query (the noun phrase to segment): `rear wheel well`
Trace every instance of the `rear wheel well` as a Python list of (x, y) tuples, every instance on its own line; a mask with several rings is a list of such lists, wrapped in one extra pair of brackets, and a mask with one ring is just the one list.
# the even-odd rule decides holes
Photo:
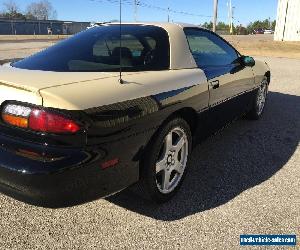
[(196, 131), (197, 123), (197, 116), (196, 111), (192, 108), (183, 108), (173, 113), (170, 117), (176, 116), (177, 118), (178, 116), (180, 117), (186, 121), (189, 124), (192, 135), (193, 137)]
[[(167, 117), (161, 124), (157, 129), (155, 133), (153, 134), (148, 142), (143, 149), (139, 158), (142, 162), (146, 158), (144, 154), (147, 152), (149, 152), (150, 148), (157, 137), (158, 134), (162, 127), (164, 126), (173, 119), (177, 117), (179, 117), (185, 120), (188, 124), (189, 125), (192, 137), (194, 137), (196, 133), (197, 123), (197, 115), (196, 111), (192, 108), (183, 108), (174, 112)], [(144, 168), (143, 170), (144, 163), (140, 164), (140, 176), (142, 176), (144, 172)]]
[(146, 146), (145, 150), (147, 151), (147, 148), (153, 143), (153, 139), (154, 141), (158, 132), (159, 134), (160, 129), (166, 124), (174, 118), (176, 117), (180, 117), (185, 120), (188, 124), (190, 128), (193, 138), (196, 132), (197, 124), (197, 115), (196, 111), (192, 108), (183, 108), (176, 111), (171, 114), (163, 121), (154, 134), (153, 134), (148, 143)]

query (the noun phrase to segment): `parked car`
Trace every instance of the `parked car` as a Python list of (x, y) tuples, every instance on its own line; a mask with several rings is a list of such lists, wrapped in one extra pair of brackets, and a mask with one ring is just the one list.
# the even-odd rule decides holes
[(110, 22), (93, 22), (89, 24), (91, 25), (86, 28), (89, 29), (96, 27), (103, 26), (101, 25), (112, 23)]
[(90, 29), (95, 27), (99, 27), (101, 25), (98, 23), (91, 23), (90, 26), (87, 27), (87, 29)]
[(253, 33), (251, 34), (264, 34), (264, 29), (261, 28), (253, 30)]
[(27, 202), (43, 206), (63, 206), (86, 201), (112, 194), (138, 182), (144, 196), (160, 203), (168, 201), (179, 189), (188, 170), (188, 162), (194, 145), (212, 133), (218, 130), (234, 119), (244, 114), (253, 119), (259, 119), (263, 113), (270, 81), (270, 70), (266, 63), (241, 54), (225, 40), (213, 32), (193, 25), (162, 23), (142, 23), (138, 24), (122, 24), (122, 40), (120, 41), (120, 28), (118, 24), (106, 24), (80, 33), (32, 56), (0, 68), (0, 185), (2, 192)]
[(270, 29), (266, 29), (265, 31), (264, 29), (264, 34), (274, 34), (274, 31)]

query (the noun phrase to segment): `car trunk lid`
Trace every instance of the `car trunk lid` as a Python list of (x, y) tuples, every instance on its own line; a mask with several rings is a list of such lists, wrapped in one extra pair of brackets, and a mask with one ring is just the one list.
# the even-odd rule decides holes
[(20, 69), (9, 66), (0, 66), (0, 104), (6, 100), (12, 100), (32, 103), (33, 104), (42, 105), (42, 99), (39, 93), (41, 89), (60, 86), (62, 85), (88, 81), (92, 80), (101, 79), (109, 77), (115, 76), (119, 73), (91, 72), (56, 72), (44, 71), (30, 70)]

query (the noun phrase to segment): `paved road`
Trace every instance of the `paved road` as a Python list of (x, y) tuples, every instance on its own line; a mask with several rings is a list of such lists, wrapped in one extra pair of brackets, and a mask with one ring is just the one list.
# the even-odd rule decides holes
[(55, 210), (35, 207), (21, 203), (0, 194), (0, 248), (17, 248), (21, 249), (42, 248), (67, 248), (78, 249), (84, 247), (88, 248), (135, 249), (147, 248), (186, 249), (239, 249), (239, 235), (249, 233), (292, 234), (297, 233), (299, 239), (300, 223), (300, 149), (299, 145), (300, 133), (300, 60), (273, 58), (266, 58), (272, 69), (273, 76), (268, 102), (263, 119), (256, 121), (239, 120), (220, 133), (204, 142), (194, 150), (188, 174), (181, 191), (174, 200), (161, 206), (152, 205), (134, 196), (131, 191), (125, 191), (107, 199), (102, 199), (86, 204), (74, 207)]

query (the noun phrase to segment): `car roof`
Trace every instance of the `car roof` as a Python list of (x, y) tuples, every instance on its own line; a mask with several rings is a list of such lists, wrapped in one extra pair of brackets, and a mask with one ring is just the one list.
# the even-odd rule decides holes
[[(169, 36), (170, 48), (170, 69), (181, 69), (196, 68), (197, 65), (190, 51), (189, 45), (185, 34), (183, 28), (199, 28), (201, 27), (192, 24), (180, 23), (158, 22), (122, 22), (122, 25), (135, 25), (154, 26), (162, 28), (167, 32)], [(110, 23), (106, 23), (100, 24), (104, 26), (114, 25), (118, 25), (118, 22), (114, 22)]]

